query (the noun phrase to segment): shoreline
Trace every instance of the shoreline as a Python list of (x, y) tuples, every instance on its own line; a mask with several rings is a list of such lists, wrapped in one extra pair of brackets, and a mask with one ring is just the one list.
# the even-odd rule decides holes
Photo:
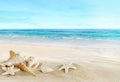
[[(79, 47), (77, 48), (81, 47), (79, 48), (84, 47), (88, 47), (92, 48), (94, 46), (96, 48), (100, 48), (98, 47), (104, 48), (106, 46), (107, 48), (107, 46), (112, 48), (115, 47), (119, 47), (120, 45), (120, 40), (96, 40), (92, 39), (94, 40), (85, 40), (75, 41), (77, 42), (69, 41), (69, 39), (67, 43), (67, 41), (55, 41), (51, 42), (53, 41), (38, 42), (37, 43), (35, 42), (20, 42), (14, 41), (10, 42), (12, 41), (6, 42), (0, 42), (0, 44), (7, 44), (20, 45), (24, 45), (39, 46), (50, 46), (61, 47), (65, 47), (69, 48), (70, 46), (70, 48)], [(102, 45), (104, 46), (101, 46)]]

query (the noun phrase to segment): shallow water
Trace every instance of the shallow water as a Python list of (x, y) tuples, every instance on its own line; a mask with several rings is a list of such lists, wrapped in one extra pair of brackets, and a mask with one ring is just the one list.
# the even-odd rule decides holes
[(118, 29), (114, 30), (116, 29), (111, 30), (105, 29), (18, 29), (20, 30), (16, 29), (11, 29), (13, 30), (8, 29), (6, 30), (0, 30), (0, 42), (3, 43), (7, 42), (26, 43), (33, 43), (37, 44), (42, 43), (61, 43), (74, 44), (78, 45), (82, 44), (84, 45), (88, 44), (103, 43), (115, 43), (120, 44), (120, 30)]

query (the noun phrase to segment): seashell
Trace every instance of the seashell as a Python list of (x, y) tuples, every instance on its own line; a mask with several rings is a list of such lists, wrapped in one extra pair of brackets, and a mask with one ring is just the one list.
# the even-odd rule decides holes
[(17, 67), (21, 70), (33, 75), (36, 76), (36, 74), (31, 71), (23, 62), (24, 62), (24, 58), (20, 56), (20, 55), (15, 53), (14, 51), (10, 50), (9, 54), (10, 52), (10, 56), (8, 60), (7, 60), (3, 63), (1, 64), (4, 65), (8, 65), (9, 63), (16, 66)]
[(28, 57), (27, 61), (26, 59), (27, 65), (28, 67), (34, 69), (36, 69), (39, 65), (40, 64), (37, 58), (31, 56), (29, 57)]
[(8, 59), (12, 59), (20, 55), (18, 53), (17, 55), (14, 51), (10, 50), (9, 52), (10, 54), (10, 58)]
[(53, 69), (43, 64), (41, 65), (39, 70), (44, 73), (55, 71)]
[(14, 51), (10, 50), (9, 54), (10, 52), (10, 57), (5, 61), (1, 64), (6, 64), (10, 63), (13, 64), (17, 64), (24, 61), (23, 57), (21, 57), (18, 53), (17, 55)]
[(36, 76), (36, 74), (29, 69), (24, 63), (20, 63), (15, 65), (17, 67), (21, 70), (33, 75), (34, 76)]

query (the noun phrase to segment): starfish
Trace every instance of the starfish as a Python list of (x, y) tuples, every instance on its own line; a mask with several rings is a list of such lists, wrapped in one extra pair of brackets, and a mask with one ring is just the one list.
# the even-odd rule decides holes
[(8, 67), (5, 66), (1, 68), (6, 72), (2, 73), (2, 75), (15, 75), (15, 71), (16, 72), (20, 71), (20, 69), (14, 69), (14, 65), (13, 65), (9, 67)]
[(68, 63), (64, 64), (58, 69), (61, 70), (65, 70), (65, 73), (68, 73), (69, 69), (78, 69), (72, 64), (74, 63), (69, 63), (67, 64)]

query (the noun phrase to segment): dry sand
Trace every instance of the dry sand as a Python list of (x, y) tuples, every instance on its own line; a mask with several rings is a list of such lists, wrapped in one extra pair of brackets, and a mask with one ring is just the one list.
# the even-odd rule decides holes
[[(55, 71), (51, 73), (42, 73), (38, 71), (34, 71), (37, 75), (37, 77), (32, 76), (26, 73), (21, 71), (16, 73), (16, 75), (14, 76), (4, 76), (0, 75), (0, 82), (120, 82), (120, 45), (105, 45), (107, 44), (100, 45), (96, 45), (92, 46), (92, 45), (77, 47), (64, 47), (48, 45), (42, 45), (18, 44), (0, 44), (0, 61), (6, 60), (9, 56), (9, 50), (14, 50), (14, 51), (19, 53), (23, 56), (33, 56), (39, 58), (40, 61), (47, 64), (49, 66), (56, 70)], [(68, 74), (66, 74), (62, 71), (59, 71), (58, 69), (60, 64), (64, 63), (65, 62), (73, 62), (77, 68), (77, 70), (70, 70)], [(0, 74), (3, 72), (0, 68)]]

